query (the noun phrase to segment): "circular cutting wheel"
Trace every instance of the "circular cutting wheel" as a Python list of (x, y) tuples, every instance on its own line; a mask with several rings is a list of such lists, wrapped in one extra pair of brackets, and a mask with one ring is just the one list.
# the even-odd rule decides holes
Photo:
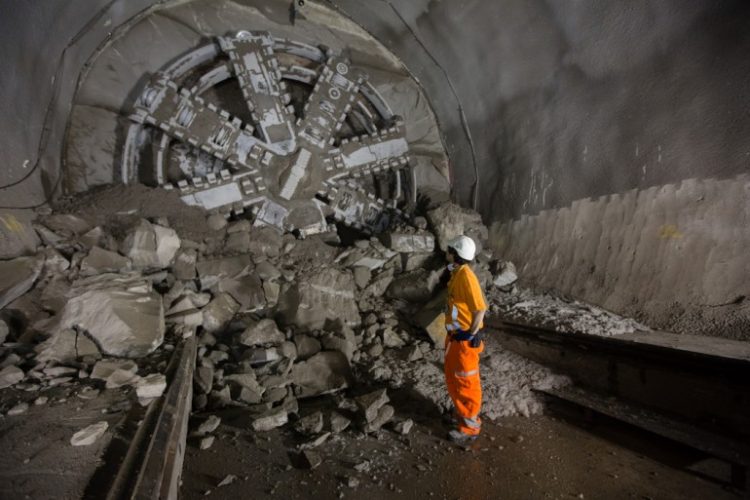
[(272, 37), (269, 33), (240, 31), (234, 37), (222, 37), (187, 54), (149, 80), (135, 100), (123, 156), (122, 173), (123, 182), (141, 182), (179, 190), (184, 202), (221, 213), (251, 213), (258, 225), (267, 224), (307, 234), (326, 231), (332, 219), (365, 231), (378, 232), (399, 209), (414, 202), (415, 188), (403, 123), (390, 109), (362, 72), (339, 55), (305, 44)]

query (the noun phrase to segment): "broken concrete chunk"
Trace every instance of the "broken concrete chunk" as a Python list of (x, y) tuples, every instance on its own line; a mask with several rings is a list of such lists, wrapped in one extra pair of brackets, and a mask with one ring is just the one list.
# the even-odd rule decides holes
[(277, 349), (272, 347), (273, 348), (253, 348), (245, 351), (242, 356), (242, 360), (249, 362), (252, 366), (264, 364), (281, 359), (281, 357)]
[(293, 339), (297, 349), (297, 357), (301, 360), (305, 360), (321, 351), (321, 345), (319, 341), (313, 337), (305, 334), (298, 334), (293, 336)]
[(292, 369), (292, 375), (296, 389), (295, 394), (301, 398), (334, 392), (348, 387), (351, 376), (350, 366), (346, 358), (340, 351), (324, 351), (313, 356), (308, 360), (294, 365)]
[(304, 450), (298, 454), (297, 462), (301, 468), (312, 470), (319, 466), (322, 462), (322, 458), (317, 452), (310, 450)]
[(414, 422), (410, 419), (406, 419), (404, 420), (400, 420), (393, 425), (393, 430), (398, 433), (402, 435), (408, 435), (411, 430), (414, 424)]
[(350, 363), (356, 349), (356, 344), (344, 338), (334, 335), (327, 335), (322, 338), (323, 347), (327, 350), (342, 352)]
[(410, 254), (402, 254), (402, 268), (403, 272), (408, 272), (413, 271), (417, 269), (423, 268), (427, 266), (429, 261), (432, 259), (434, 254), (430, 253), (412, 253)]
[(298, 420), (294, 425), (294, 429), (301, 434), (308, 436), (317, 435), (323, 430), (324, 420), (322, 412), (318, 411)]
[(121, 387), (127, 385), (135, 385), (139, 381), (141, 377), (137, 375), (137, 374), (127, 370), (116, 369), (107, 377), (105, 386), (107, 390)]
[(23, 380), (25, 376), (24, 372), (19, 368), (15, 366), (8, 366), (1, 370), (0, 371), (0, 389), (6, 388), (11, 386)]
[(217, 487), (222, 487), (231, 484), (237, 480), (237, 476), (230, 474), (226, 476), (217, 484)]
[(93, 228), (78, 238), (78, 242), (82, 244), (85, 248), (89, 249), (95, 246), (100, 246), (103, 242), (104, 244), (105, 234), (102, 228), (97, 226)]
[(310, 330), (322, 328), (333, 319), (341, 325), (357, 326), (361, 320), (355, 297), (355, 286), (353, 276), (349, 273), (343, 272), (333, 268), (327, 268), (322, 270), (315, 270), (302, 276), (298, 276), (297, 281), (284, 287), (281, 294), (277, 308), (277, 315), (283, 325), (295, 325), (300, 328)]
[(197, 430), (195, 432), (196, 435), (201, 436), (214, 432), (217, 429), (221, 422), (221, 418), (215, 415), (210, 415), (205, 421), (201, 423)]
[(266, 432), (278, 427), (285, 425), (288, 421), (288, 412), (282, 408), (280, 409), (274, 409), (263, 415), (254, 419), (251, 425), (254, 430), (258, 432)]
[(287, 389), (282, 387), (276, 387), (266, 391), (263, 395), (262, 400), (268, 403), (276, 403), (282, 400), (286, 397), (287, 393)]
[(138, 225), (132, 228), (120, 245), (120, 252), (131, 259), (134, 267), (138, 269), (159, 268), (165, 268), (170, 266), (180, 245), (180, 240), (175, 231), (169, 228), (151, 224), (142, 218)]
[(222, 329), (225, 325), (229, 323), (241, 306), (227, 293), (220, 293), (202, 310), (203, 322), (203, 328), (209, 332), (216, 332)]
[(240, 312), (249, 312), (263, 309), (266, 305), (265, 294), (262, 282), (256, 274), (249, 274), (238, 278), (221, 280), (215, 288), (220, 292), (225, 292), (230, 294), (240, 305)]
[(511, 261), (498, 261), (495, 265), (494, 277), (492, 283), (495, 287), (502, 288), (508, 287), (514, 284), (518, 279), (516, 267)]
[(265, 392), (259, 385), (257, 389), (252, 389), (245, 387), (240, 387), (239, 391), (235, 399), (243, 403), (253, 405), (261, 403), (263, 401)]
[(135, 384), (137, 397), (143, 399), (159, 398), (164, 392), (167, 385), (166, 378), (163, 374), (157, 373), (153, 373), (142, 378)]
[[(66, 335), (66, 331), (73, 330), (79, 332), (77, 341), (86, 336), (94, 341), (103, 354), (120, 357), (135, 358), (142, 357), (154, 351), (163, 342), (165, 327), (162, 300), (159, 294), (151, 290), (151, 284), (138, 276), (130, 276), (102, 274), (91, 278), (84, 279), (76, 282), (70, 292), (71, 296), (60, 315), (59, 323), (52, 333), (52, 337), (43, 347), (40, 360), (52, 359), (64, 362), (73, 359), (82, 353), (74, 343), (72, 352), (59, 350), (61, 344), (56, 341), (56, 337)], [(58, 351), (51, 348), (57, 343)]]
[(71, 214), (55, 214), (42, 218), (42, 224), (55, 233), (68, 237), (83, 234), (90, 230), (92, 226), (87, 222), (79, 217)]
[(73, 367), (59, 366), (52, 367), (48, 367), (43, 369), (43, 374), (50, 378), (54, 378), (66, 376), (74, 376), (78, 374), (78, 369)]
[(404, 253), (416, 253), (433, 252), (435, 245), (434, 235), (426, 232), (416, 233), (410, 233), (393, 232), (383, 234), (382, 239), (385, 246), (394, 251)]
[(194, 373), (194, 382), (198, 389), (200, 393), (206, 394), (210, 393), (213, 385), (214, 373), (214, 368), (211, 366), (201, 366), (197, 367)]
[(200, 279), (201, 289), (204, 290), (211, 288), (222, 280), (227, 279), (236, 279), (249, 273), (255, 268), (250, 255), (238, 255), (238, 256), (200, 261), (195, 265)]
[(25, 255), (29, 255), (35, 253), (40, 243), (39, 239), (36, 232), (30, 223), (22, 217), (8, 212), (0, 212), (0, 259), (11, 259)]
[(376, 418), (381, 407), (386, 404), (389, 400), (386, 389), (381, 389), (355, 398), (358, 410), (362, 413), (366, 421), (369, 422)]
[(347, 418), (337, 412), (331, 412), (329, 419), (329, 423), (328, 427), (332, 433), (339, 433), (345, 430), (350, 425), (351, 421)]
[(256, 264), (255, 271), (260, 278), (265, 281), (277, 279), (281, 277), (281, 272), (273, 265), (267, 261), (263, 261)]
[(372, 421), (368, 421), (364, 427), (362, 432), (369, 433), (375, 432), (378, 430), (392, 418), (395, 413), (395, 409), (389, 405), (384, 405), (379, 409), (376, 417)]
[(94, 443), (105, 433), (108, 428), (108, 423), (104, 420), (88, 426), (74, 434), (69, 443), (74, 446), (87, 446)]
[(250, 232), (252, 228), (252, 225), (250, 221), (246, 219), (244, 219), (231, 223), (227, 228), (227, 233), (232, 234), (238, 232)]
[(7, 415), (10, 416), (15, 416), (20, 415), (27, 412), (29, 408), (29, 404), (25, 402), (22, 402), (17, 404), (8, 410)]
[(96, 246), (91, 248), (88, 254), (82, 261), (80, 267), (82, 276), (86, 276), (108, 272), (121, 272), (130, 270), (132, 266), (131, 260), (117, 253), (108, 251)]
[(228, 406), (232, 404), (232, 400), (230, 388), (227, 385), (220, 390), (215, 390), (209, 394), (209, 398), (212, 408), (222, 408)]
[(382, 339), (384, 347), (395, 348), (399, 348), (404, 346), (405, 344), (404, 340), (401, 337), (395, 330), (387, 326), (382, 332)]
[(482, 252), (483, 244), (488, 239), (488, 231), (486, 226), (482, 223), (481, 215), (471, 210), (463, 208), (451, 202), (447, 202), (432, 210), (427, 213), (427, 217), (437, 237), (439, 248), (443, 251), (445, 251), (449, 242), (461, 235), (465, 235), (471, 237), (475, 242), (477, 249), (477, 253)]
[(279, 256), (282, 245), (282, 234), (276, 229), (271, 227), (266, 226), (262, 227), (253, 227), (251, 231), (247, 250), (258, 259), (262, 257), (275, 258)]
[(443, 270), (436, 270), (431, 272), (424, 269), (419, 269), (402, 274), (395, 278), (389, 285), (387, 291), (387, 297), (392, 298), (401, 299), (413, 302), (423, 302), (429, 300), (440, 280)]
[(246, 232), (234, 232), (236, 233), (228, 234), (224, 246), (225, 253), (247, 253), (250, 245), (250, 235)]
[(266, 306), (269, 308), (276, 307), (280, 293), (280, 286), (278, 283), (271, 281), (263, 281), (263, 290), (265, 297), (266, 302)]
[(297, 349), (294, 343), (289, 341), (285, 341), (280, 344), (278, 348), (280, 355), (286, 358), (292, 359), (293, 360), (297, 358)]
[(213, 444), (215, 440), (215, 436), (206, 436), (201, 439), (199, 443), (199, 449), (201, 450), (205, 450), (210, 448)]
[(172, 271), (176, 279), (181, 280), (191, 280), (196, 278), (197, 274), (196, 266), (197, 260), (197, 251), (194, 249), (180, 249), (176, 254), (174, 262), (172, 266)]
[(46, 247), (43, 252), (44, 254), (45, 260), (43, 268), (45, 276), (60, 274), (64, 272), (70, 268), (70, 262), (54, 248)]
[(369, 284), (372, 274), (369, 268), (362, 266), (356, 266), (353, 268), (353, 272), (355, 283), (359, 289), (365, 288)]
[(206, 219), (208, 227), (214, 231), (220, 230), (227, 226), (227, 222), (226, 217), (222, 214), (210, 214)]
[(4, 308), (5, 306), (24, 294), (31, 289), (42, 271), (45, 260), (43, 254), (31, 257), (20, 257), (10, 260), (0, 261), (0, 309)]
[(331, 436), (331, 432), (325, 432), (316, 437), (310, 441), (301, 444), (298, 448), (302, 450), (307, 449), (311, 449), (316, 448), (322, 444)]

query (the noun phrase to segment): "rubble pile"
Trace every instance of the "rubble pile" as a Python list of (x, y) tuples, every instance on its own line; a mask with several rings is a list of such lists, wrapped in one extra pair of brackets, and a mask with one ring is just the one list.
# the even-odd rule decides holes
[[(481, 249), (473, 266), (496, 311), (510, 315), (523, 310), (536, 315), (536, 306), (524, 306), (533, 299), (517, 289), (514, 264), (494, 259), (486, 243), (487, 231), (476, 213), (445, 203), (410, 221), (401, 220), (381, 234), (342, 244), (336, 231), (302, 238), (243, 220), (228, 221), (222, 216), (208, 215), (193, 228), (172, 209), (168, 217), (141, 218), (130, 210), (84, 217), (71, 213), (42, 212), (0, 266), (0, 388), (14, 388), (15, 401), (0, 399), (3, 411), (40, 400), (51, 387), (68, 388), (67, 396), (95, 398), (101, 390), (124, 390), (145, 405), (168, 389), (164, 372), (170, 355), (181, 340), (195, 335), (198, 345), (192, 406), (203, 422), (193, 434), (203, 450), (212, 447), (220, 421), (217, 412), (240, 410), (246, 426), (260, 433), (288, 425), (300, 437), (299, 460), (311, 469), (321, 462), (313, 450), (328, 439), (346, 432), (356, 435), (376, 434), (383, 429), (406, 435), (414, 425), (390, 400), (389, 392), (407, 389), (442, 411), (450, 408), (442, 371), (444, 337), (444, 250), (446, 242), (460, 234), (470, 234)], [(542, 410), (531, 389), (566, 383), (544, 368), (501, 349), (489, 339), (484, 357), (485, 416), (529, 415)], [(108, 430), (102, 426), (84, 431), (75, 441), (81, 443)]]
[(557, 295), (552, 292), (539, 293), (514, 285), (504, 287), (511, 293), (504, 293), (501, 288), (496, 288), (490, 292), (491, 313), (506, 320), (548, 328), (563, 332), (581, 333), (602, 336), (611, 336), (638, 331), (647, 331), (651, 329), (631, 318), (626, 318), (587, 303)]

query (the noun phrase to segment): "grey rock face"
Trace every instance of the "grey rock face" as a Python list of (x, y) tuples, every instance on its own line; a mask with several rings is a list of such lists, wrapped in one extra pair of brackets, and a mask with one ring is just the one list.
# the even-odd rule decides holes
[(170, 266), (180, 245), (180, 240), (176, 232), (172, 229), (152, 224), (143, 218), (136, 227), (132, 228), (120, 245), (120, 252), (131, 259), (135, 268), (140, 269), (157, 268), (162, 269)]
[(7, 212), (0, 212), (0, 259), (12, 259), (18, 257), (35, 253), (40, 242), (38, 237), (31, 224)]
[(518, 279), (516, 266), (511, 261), (498, 261), (495, 265), (495, 271), (492, 283), (494, 286), (502, 289), (512, 286)]
[(432, 210), (427, 213), (427, 217), (437, 237), (438, 243), (440, 250), (445, 251), (449, 242), (459, 236), (464, 235), (471, 237), (474, 241), (477, 247), (477, 254), (481, 251), (488, 237), (488, 231), (481, 219), (481, 215), (471, 210), (463, 208), (450, 202), (447, 202)]
[(175, 276), (178, 280), (191, 280), (195, 278), (197, 274), (196, 268), (197, 256), (197, 251), (194, 249), (181, 249), (176, 254), (172, 269)]
[(297, 281), (285, 287), (282, 291), (277, 308), (277, 314), (282, 324), (295, 325), (300, 328), (309, 330), (320, 329), (333, 320), (343, 325), (355, 326), (360, 323), (360, 315), (355, 299), (355, 287), (354, 280), (351, 274), (331, 268), (317, 270), (298, 277)]
[(324, 423), (324, 420), (322, 412), (318, 411), (302, 418), (295, 423), (294, 429), (301, 434), (309, 436), (316, 435), (322, 431)]
[(238, 303), (227, 293), (221, 293), (214, 298), (202, 311), (203, 317), (203, 326), (206, 331), (211, 332), (215, 332), (221, 330), (233, 317), (240, 307)]
[(39, 276), (42, 270), (45, 258), (42, 255), (33, 257), (20, 257), (10, 260), (4, 261), (0, 261), (0, 309), (1, 309), (31, 289)]
[(245, 275), (254, 269), (252, 258), (248, 255), (239, 255), (239, 256), (214, 259), (201, 261), (196, 264), (197, 273), (200, 279), (201, 289), (208, 289), (225, 279), (235, 279)]
[(435, 239), (433, 235), (425, 231), (426, 232), (413, 233), (397, 232), (387, 233), (383, 235), (382, 240), (385, 246), (394, 251), (404, 253), (417, 253), (432, 252), (435, 247)]
[(62, 361), (80, 354), (80, 347), (77, 352), (59, 352), (59, 348), (53, 348), (56, 336), (70, 335), (71, 329), (79, 333), (79, 340), (83, 337), (91, 340), (102, 354), (113, 356), (132, 358), (142, 357), (152, 352), (163, 343), (165, 329), (164, 314), (161, 296), (152, 290), (150, 282), (136, 275), (126, 276), (110, 274), (103, 274), (76, 282), (71, 290), (69, 299), (60, 315), (60, 319), (51, 339), (43, 345), (47, 347), (40, 353), (41, 359), (56, 359)]
[(8, 366), (1, 370), (0, 371), (0, 389), (5, 389), (3, 388), (9, 387), (23, 380), (25, 376), (23, 371), (19, 368), (15, 366)]
[(339, 351), (325, 351), (312, 356), (309, 360), (293, 365), (292, 372), (296, 395), (301, 398), (334, 392), (348, 387), (351, 374), (351, 370), (347, 358)]
[(390, 284), (387, 291), (387, 295), (392, 298), (402, 299), (414, 302), (423, 302), (429, 300), (439, 281), (442, 271), (440, 270), (429, 272), (423, 269), (418, 269), (411, 272), (402, 274), (395, 278)]
[(119, 254), (94, 246), (91, 249), (86, 257), (81, 261), (81, 274), (85, 276), (99, 274), (105, 272), (124, 272), (130, 270), (132, 266), (130, 259)]
[(321, 351), (321, 345), (319, 341), (313, 337), (305, 334), (296, 334), (293, 339), (297, 349), (297, 357), (301, 360), (307, 359)]
[(371, 422), (377, 418), (380, 408), (384, 406), (389, 400), (386, 389), (382, 389), (354, 398), (359, 411), (361, 412), (367, 422)]
[(267, 344), (279, 344), (285, 340), (285, 336), (277, 327), (276, 323), (270, 319), (263, 319), (250, 325), (239, 335), (237, 339), (240, 344), (247, 346), (253, 346)]

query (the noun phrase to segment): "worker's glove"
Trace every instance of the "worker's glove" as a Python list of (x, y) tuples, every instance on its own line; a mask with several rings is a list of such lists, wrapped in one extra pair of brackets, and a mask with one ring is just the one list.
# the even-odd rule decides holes
[(482, 340), (482, 333), (481, 331), (476, 334), (469, 340), (469, 344), (471, 348), (476, 348), (480, 347)]

